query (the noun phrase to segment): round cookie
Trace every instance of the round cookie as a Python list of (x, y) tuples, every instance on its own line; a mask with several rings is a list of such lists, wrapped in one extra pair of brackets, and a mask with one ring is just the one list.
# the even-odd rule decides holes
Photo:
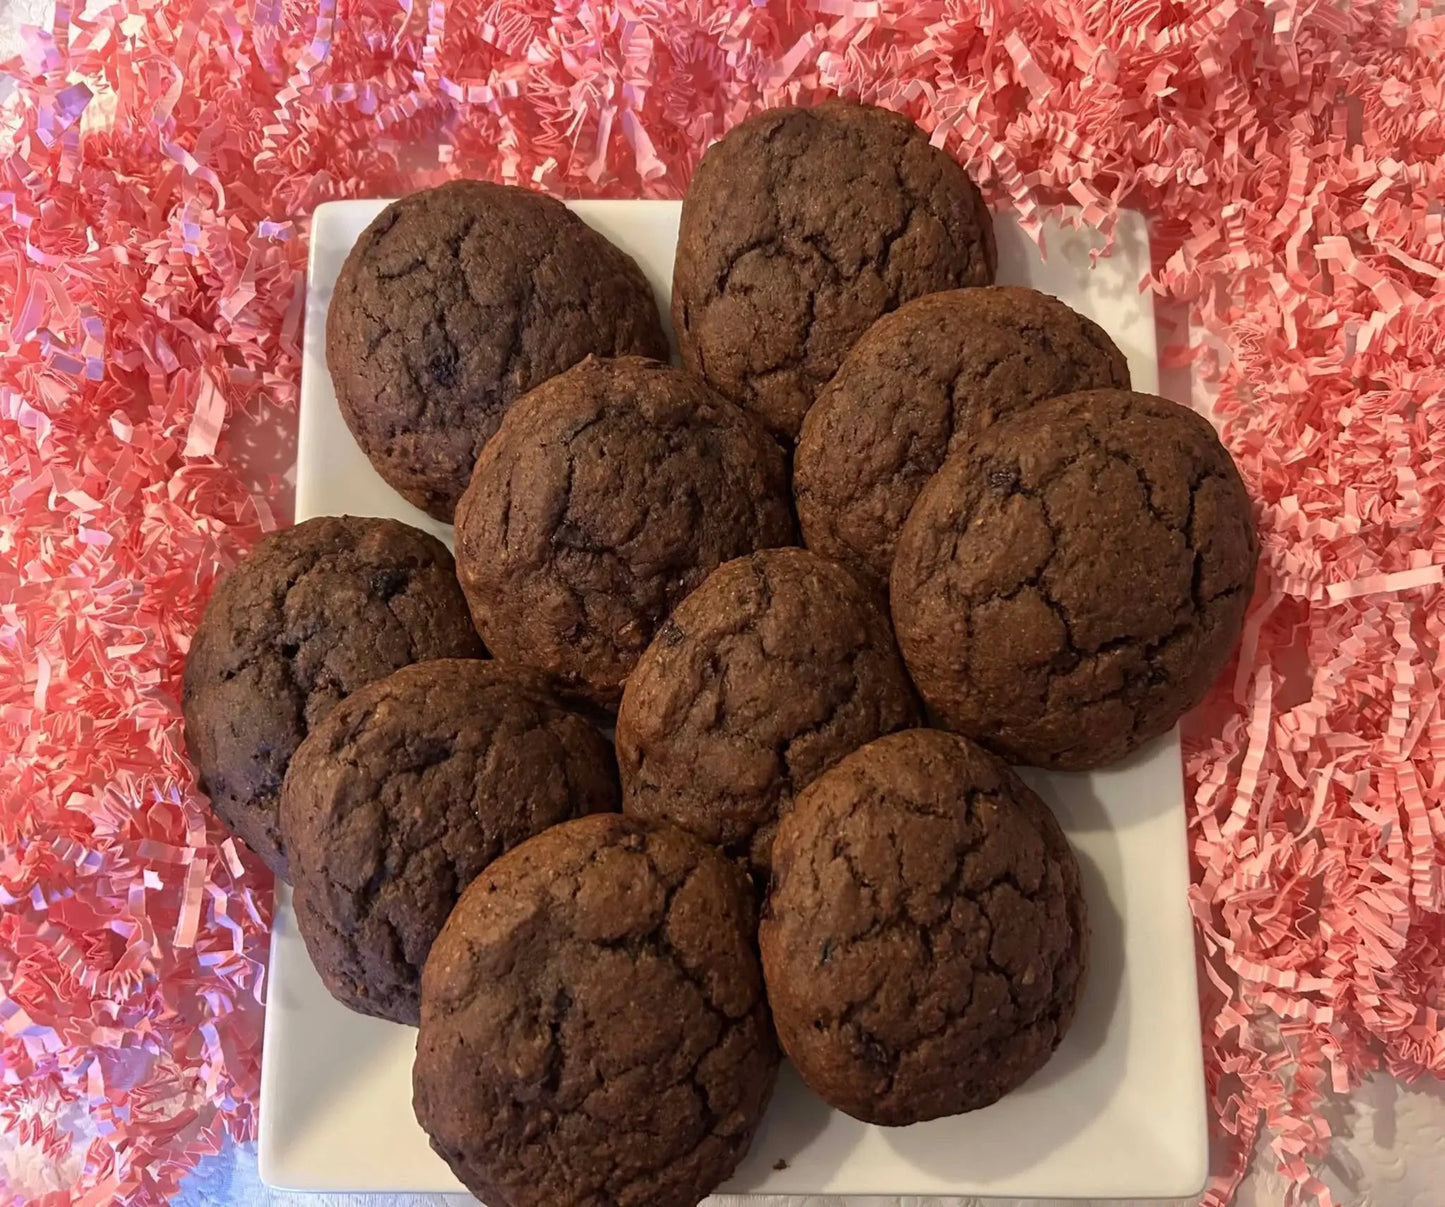
[(1235, 466), (1207, 420), (1189, 409), (1149, 395), (1107, 390), (1068, 395), (1039, 403), (985, 431), (974, 444), (952, 457), (922, 491), (900, 536), (891, 576), (892, 611), (903, 656), (927, 706), (945, 727), (978, 739), (1011, 761), (1064, 769), (1088, 769), (1115, 761), (1169, 728), (1204, 695), (1231, 655), (1252, 591), (1258, 546), (1248, 498)]
[(361, 235), (344, 262), (327, 314), (326, 354), (339, 406), (356, 440), (383, 478), (408, 500), (439, 519), (450, 521), (479, 452), (513, 399), (591, 354), (668, 356), (668, 345), (649, 284), (635, 262), (553, 198), (515, 187), (460, 179), (410, 195), (387, 206)]
[(922, 487), (948, 456), (993, 422), (1044, 398), (1085, 389), (1130, 386), (1127, 361), (1103, 329), (1053, 297), (1024, 287), (994, 286), (943, 292), (915, 299), (875, 322), (851, 350), (805, 417), (794, 461), (794, 492), (804, 540), (810, 549), (844, 563), (867, 580), (885, 589), (898, 532)]
[(757, 423), (690, 374), (644, 358), (591, 359), (541, 385), (515, 404), (483, 452), (457, 514), (457, 571), (479, 629), (497, 658), (540, 667), (566, 689), (607, 707), (615, 707), (627, 675), (670, 610), (721, 562), (759, 548), (793, 543), (794, 532), (783, 452)]
[(715, 851), (680, 830), (614, 815), (598, 815), (556, 826), (498, 859), (465, 892), (434, 945), (423, 972), (421, 1021), (413, 1079), (415, 1112), (436, 1150), (473, 1194), (496, 1207), (553, 1207), (558, 1204), (645, 1204), (649, 1207), (692, 1207), (729, 1175), (747, 1150), (772, 1090), (778, 1058), (753, 941), (754, 907), (745, 875)]
[(296, 750), (284, 781), (280, 817), (293, 880), (296, 920), (317, 971), (335, 999), (360, 1012), (414, 1025), (418, 1022), (420, 971), (432, 943), (464, 888), (499, 855), (554, 824), (587, 814), (617, 810), (618, 786), (611, 747), (596, 729), (553, 699), (535, 673), (486, 661), (445, 659), (414, 664), (359, 690), (333, 709)]
[(982, 1108), (1019, 1086), (1048, 1060), (1073, 1021), (1087, 969), (1089, 928), (1076, 857), (1048, 808), (1002, 763), (965, 739), (933, 730), (912, 730), (884, 737), (849, 756), (803, 791), (780, 824), (774, 851), (773, 885), (759, 935), (767, 990), (781, 1045), (805, 1082), (831, 1105), (868, 1123), (899, 1126)]
[(777, 818), (791, 806), (795, 793), (848, 753), (881, 735), (919, 723), (916, 702), (884, 613), (843, 567), (796, 548), (767, 550), (723, 564), (675, 609), (627, 680), (617, 718), (616, 737), (625, 813), (677, 824), (766, 874)]
[(990, 216), (969, 174), (908, 118), (884, 109), (832, 100), (812, 108), (777, 108), (740, 123), (707, 151), (690, 182), (683, 205), (674, 269), (671, 313), (684, 365), (759, 416), (773, 433), (791, 443), (818, 388), (831, 377), (849, 348), (878, 316), (923, 293), (992, 282), (997, 260)]
[(283, 879), (290, 878), (278, 818), (280, 788), (292, 753), (311, 730), (349, 693), (412, 662), (435, 658), (479, 658), (485, 654), (456, 581), (452, 556), (438, 539), (394, 520), (322, 516), (270, 534), (215, 588), (191, 644), (183, 672), (182, 700), (187, 748), (216, 815)]

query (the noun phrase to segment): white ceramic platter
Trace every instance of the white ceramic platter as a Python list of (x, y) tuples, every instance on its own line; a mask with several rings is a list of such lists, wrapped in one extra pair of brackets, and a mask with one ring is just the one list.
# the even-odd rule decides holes
[[(1206, 1177), (1207, 1140), (1193, 936), (1186, 898), (1188, 879), (1182, 776), (1177, 737), (1155, 742), (1126, 765), (1091, 775), (1033, 775), (1029, 778), (1053, 806), (1080, 855), (1094, 928), (1091, 976), (1076, 1024), (1049, 1065), (1021, 1089), (987, 1110), (897, 1130), (864, 1125), (824, 1106), (785, 1068), (769, 1112), (747, 1159), (724, 1191), (737, 1194), (966, 1195), (1030, 1197), (1169, 1197), (1196, 1193)], [(410, 1076), (415, 1030), (354, 1014), (330, 999), (311, 966), (284, 888), (277, 892), (261, 1089), (260, 1172), (266, 1184), (297, 1190), (441, 1192), (459, 1187), (412, 1117)], [(297, 481), (297, 519), (329, 514), (391, 516), (451, 539), (451, 530), (408, 505), (380, 479), (352, 439), (337, 408), (324, 358), (325, 317), (335, 278), (348, 249), (384, 201), (322, 204), (314, 215), (306, 318)], [(1049, 227), (1047, 262), (1008, 216), (997, 219), (1001, 281), (1043, 288), (1103, 324), (1127, 355), (1136, 388), (1158, 388), (1153, 300), (1137, 290), (1150, 262), (1144, 219), (1131, 213), (1120, 222), (1113, 254), (1090, 266), (1095, 233)], [(665, 316), (679, 213), (677, 202), (576, 202), (579, 215), (635, 257), (647, 272)]]

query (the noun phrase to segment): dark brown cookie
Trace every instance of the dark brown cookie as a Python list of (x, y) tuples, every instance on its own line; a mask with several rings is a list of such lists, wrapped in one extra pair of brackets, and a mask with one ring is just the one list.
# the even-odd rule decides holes
[(948, 456), (993, 422), (1044, 398), (1085, 389), (1130, 386), (1126, 359), (1102, 329), (1054, 297), (1023, 287), (996, 286), (943, 292), (922, 297), (879, 319), (854, 346), (805, 417), (794, 462), (794, 490), (804, 540), (810, 549), (842, 562), (885, 590), (898, 532), (922, 487)]
[(448, 659), (417, 663), (358, 690), (334, 709), (297, 748), (282, 788), (281, 823), (293, 879), (296, 920), (317, 971), (334, 997), (360, 1012), (414, 1025), (419, 1020), (419, 974), (432, 943), (464, 888), (499, 855), (553, 825), (586, 814), (617, 810), (619, 796), (613, 752), (599, 732), (548, 694), (536, 672), (485, 661)]
[(758, 548), (792, 543), (795, 534), (782, 451), (757, 423), (692, 375), (643, 358), (589, 359), (518, 400), (484, 451), (457, 514), (458, 572), (479, 629), (497, 658), (540, 667), (567, 690), (614, 708), (624, 680), (667, 613), (719, 563)]
[(782, 1047), (808, 1085), (833, 1106), (869, 1123), (899, 1126), (985, 1107), (1024, 1082), (1047, 1061), (1072, 1023), (1088, 964), (1088, 922), (1076, 858), (1049, 809), (1000, 761), (964, 739), (934, 730), (912, 730), (882, 738), (849, 756), (803, 791), (780, 825), (774, 849), (773, 885), (759, 933), (767, 990)]
[(680, 604), (652, 642), (627, 681), (617, 719), (616, 741), (627, 814), (675, 823), (766, 873), (777, 820), (802, 788), (852, 750), (884, 734), (919, 723), (917, 706), (885, 615), (845, 568), (800, 549), (773, 549), (725, 563)]
[(745, 875), (705, 844), (681, 831), (615, 815), (598, 815), (557, 826), (499, 858), (467, 889), (434, 945), (422, 978), (422, 1014), (413, 1082), (416, 1117), (460, 1181), (492, 1207), (692, 1207), (729, 1175), (747, 1150), (772, 1090), (778, 1059), (753, 941), (753, 905)]
[(634, 261), (554, 199), (517, 187), (463, 180), (413, 194), (389, 205), (362, 234), (344, 262), (327, 314), (327, 360), (340, 408), (357, 442), (379, 472), (402, 496), (437, 518), (449, 521), (481, 449), (513, 399), (590, 354), (668, 356), (668, 346), (649, 284)]
[(813, 108), (778, 108), (742, 122), (706, 152), (689, 185), (682, 212), (673, 277), (672, 316), (684, 363), (732, 399), (756, 413), (777, 436), (792, 442), (819, 387), (831, 377), (849, 348), (877, 317), (912, 298), (940, 290), (991, 283), (997, 265), (991, 220), (973, 180), (904, 115), (850, 102), (832, 101)]
[(926, 703), (943, 725), (981, 741), (1012, 761), (1066, 769), (1094, 768), (1118, 759), (1169, 728), (1201, 699), (1234, 648), (1253, 586), (1258, 547), (1248, 498), (1233, 462), (1208, 421), (1188, 408), (1148, 395), (1104, 389), (1047, 400), (987, 429), (974, 444), (953, 456), (924, 488), (901, 533), (891, 577), (892, 610), (902, 652)]
[(451, 554), (436, 538), (393, 520), (322, 516), (266, 536), (214, 591), (193, 639), (184, 669), (182, 696), (186, 745), (217, 816), (284, 879), (289, 877), (278, 817), (280, 788), (292, 754), (310, 730), (349, 693), (414, 661), (447, 657), (476, 658), (484, 654), (456, 582)]

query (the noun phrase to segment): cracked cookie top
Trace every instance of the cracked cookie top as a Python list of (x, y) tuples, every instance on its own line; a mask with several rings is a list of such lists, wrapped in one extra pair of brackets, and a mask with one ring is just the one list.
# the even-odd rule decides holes
[(537, 673), (480, 660), (444, 659), (417, 663), (358, 690), (332, 710), (295, 751), (282, 789), (281, 820), (292, 875), (297, 922), (318, 973), (334, 997), (361, 1012), (413, 1025), (418, 1022), (420, 971), (433, 941), (464, 887), (501, 854), (552, 825), (586, 814), (616, 810), (619, 792), (610, 744), (586, 721), (556, 702)]
[(660, 630), (627, 681), (617, 719), (616, 738), (626, 813), (671, 821), (766, 873), (778, 816), (790, 807), (795, 793), (851, 751), (881, 735), (918, 723), (917, 706), (885, 615), (845, 568), (801, 549), (773, 549), (725, 563), (679, 605)]
[(1011, 761), (1065, 769), (1095, 768), (1118, 759), (1169, 728), (1202, 698), (1231, 655), (1252, 590), (1258, 549), (1249, 501), (1235, 466), (1206, 418), (1165, 399), (1124, 391), (1100, 389), (1047, 400), (993, 426), (945, 463), (921, 493), (900, 535), (891, 578), (892, 612), (904, 659), (927, 705), (945, 726), (981, 741)]
[(707, 151), (690, 182), (683, 205), (673, 276), (672, 317), (684, 363), (733, 400), (755, 412), (778, 437), (792, 442), (819, 387), (831, 377), (851, 345), (878, 316), (921, 294), (992, 282), (997, 263), (991, 220), (978, 190), (964, 169), (903, 115), (850, 102), (832, 101), (814, 107), (773, 109), (739, 124)]
[(499, 858), (466, 890), (433, 946), (422, 976), (422, 1009), (413, 1084), (416, 1117), (457, 1177), (484, 1202), (511, 1207), (621, 1204), (692, 1207), (730, 1174), (746, 1151), (771, 1093), (778, 1059), (753, 941), (755, 922), (747, 877), (718, 853), (679, 829), (615, 815), (596, 815), (556, 826)]
[(897, 535), (922, 487), (952, 452), (972, 439), (988, 425), (1043, 398), (1086, 389), (1130, 386), (1127, 361), (1103, 329), (1052, 296), (1024, 287), (996, 286), (942, 292), (917, 299), (876, 321), (850, 351), (805, 417), (794, 461), (794, 491), (804, 540), (810, 549), (843, 562), (868, 581), (885, 590)]
[(404, 497), (438, 519), (450, 521), (478, 454), (514, 398), (590, 354), (668, 356), (668, 346), (651, 289), (636, 263), (554, 199), (521, 188), (461, 179), (413, 194), (387, 206), (365, 230), (345, 260), (328, 309), (325, 351), (339, 406), (356, 440), (383, 478)]
[(641, 357), (606, 360), (591, 357), (516, 402), (484, 450), (457, 513), (457, 570), (478, 627), (497, 658), (541, 668), (565, 689), (606, 707), (616, 707), (624, 680), (662, 621), (719, 563), (763, 547), (791, 544), (795, 535), (783, 451), (754, 420), (691, 374)]
[(290, 878), (278, 818), (280, 788), (292, 754), (310, 730), (349, 693), (412, 662), (436, 658), (479, 658), (484, 652), (455, 579), (452, 556), (435, 537), (393, 520), (323, 516), (268, 535), (215, 589), (193, 638), (183, 671), (182, 698), (186, 745), (217, 816), (283, 878)]
[(849, 756), (806, 788), (780, 824), (774, 848), (772, 888), (759, 932), (766, 987), (781, 1045), (805, 1082), (831, 1105), (867, 1122), (897, 1127), (987, 1106), (1022, 1083), (1048, 1060), (1073, 1020), (1088, 964), (1088, 922), (1075, 855), (1048, 808), (1003, 763), (963, 738), (933, 730), (911, 730), (882, 738)]

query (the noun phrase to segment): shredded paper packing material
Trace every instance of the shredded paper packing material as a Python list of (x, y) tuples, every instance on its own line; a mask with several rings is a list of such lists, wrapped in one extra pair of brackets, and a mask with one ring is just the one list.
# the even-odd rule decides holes
[(1445, 1069), (1445, 717), (1440, 716), (1445, 558), (1445, 17), (1371, 3), (961, 2), (933, 0), (516, 0), (59, 0), (52, 25), (24, 30), (0, 127), (0, 1036), (0, 1198), (10, 1203), (160, 1204), (201, 1154), (254, 1133), (271, 881), (211, 817), (185, 757), (177, 703), (186, 644), (214, 581), (286, 514), (309, 214), (324, 199), (394, 194), (463, 173), (570, 195), (678, 197), (707, 143), (758, 109), (839, 94), (904, 110), (976, 173), (996, 208), (1016, 210), (1030, 230), (1064, 204), (1106, 232), (1123, 206), (1150, 214), (1155, 260), (1146, 288), (1190, 316), (1168, 350), (1171, 365), (1188, 365), (1257, 502), (1264, 565), (1238, 660), (1189, 724), (1186, 763), (1208, 1079), (1218, 1152), (1209, 1203), (1227, 1202), (1256, 1148), (1290, 1178), (1300, 1201), (1332, 1200), (1320, 1172), (1332, 1141), (1321, 1106), (1378, 1067), (1409, 1081)]

